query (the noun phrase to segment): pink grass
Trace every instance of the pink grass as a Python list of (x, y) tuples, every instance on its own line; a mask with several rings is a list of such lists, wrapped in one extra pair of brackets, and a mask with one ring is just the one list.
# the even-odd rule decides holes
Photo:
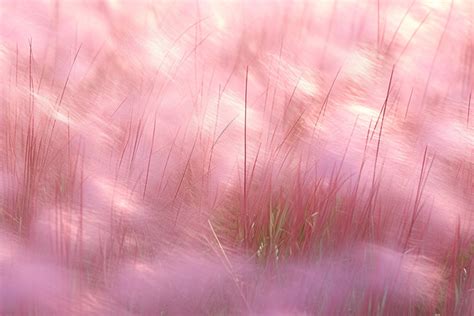
[(472, 67), (472, 4), (468, 1), (300, 1), (271, 1), (129, 2), (5, 1), (0, 10), (0, 314), (70, 314), (341, 315), (468, 315), (473, 313), (473, 282), (474, 140), (471, 115)]

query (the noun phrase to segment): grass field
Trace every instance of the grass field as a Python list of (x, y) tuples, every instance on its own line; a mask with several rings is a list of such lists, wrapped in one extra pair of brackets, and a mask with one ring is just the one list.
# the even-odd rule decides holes
[(474, 197), (474, 121), (471, 99), (474, 76), (473, 3), (461, 0), (213, 1), (5, 1), (0, 4), (0, 315), (473, 315)]

